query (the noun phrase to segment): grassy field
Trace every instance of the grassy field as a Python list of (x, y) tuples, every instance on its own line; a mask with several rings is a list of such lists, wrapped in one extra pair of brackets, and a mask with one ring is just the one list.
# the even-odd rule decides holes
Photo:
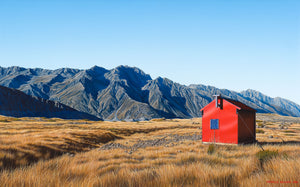
[(257, 117), (257, 139), (261, 144), (265, 151), (261, 149), (259, 145), (210, 145), (202, 144), (201, 137), (201, 119), (175, 119), (171, 120), (159, 119), (142, 122), (96, 122), (85, 120), (69, 120), (38, 118), (18, 118), (0, 117), (0, 186), (142, 186), (237, 186), (265, 186), (269, 185), (284, 186), (300, 186), (300, 125), (297, 118), (287, 118), (269, 115), (262, 115)]

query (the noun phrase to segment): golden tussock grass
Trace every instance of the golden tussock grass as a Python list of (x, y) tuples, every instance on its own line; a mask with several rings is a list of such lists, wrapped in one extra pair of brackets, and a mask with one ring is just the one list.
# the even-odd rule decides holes
[[(194, 140), (189, 138), (201, 134), (201, 119), (145, 121), (146, 122), (101, 122), (64, 120), (54, 119), (50, 121), (46, 119), (33, 119), (27, 118), (16, 121), (0, 122), (0, 145), (1, 153), (0, 157), (1, 163), (0, 181), (2, 186), (144, 186), (242, 186), (264, 186), (271, 182), (286, 182), (290, 181), (289, 186), (299, 186), (300, 166), (300, 124), (291, 124), (288, 130), (296, 136), (285, 136), (287, 129), (273, 130), (279, 126), (273, 122), (269, 128), (264, 128), (265, 133), (257, 134), (257, 138), (263, 145), (266, 152), (264, 156), (259, 156), (261, 148), (255, 144), (234, 146), (230, 145), (213, 145), (202, 144), (201, 140)], [(35, 161), (28, 161), (24, 154), (34, 155)], [(14, 167), (6, 164), (8, 158), (15, 163)], [(52, 149), (59, 153), (51, 156)], [(110, 143), (117, 147), (109, 147)]]

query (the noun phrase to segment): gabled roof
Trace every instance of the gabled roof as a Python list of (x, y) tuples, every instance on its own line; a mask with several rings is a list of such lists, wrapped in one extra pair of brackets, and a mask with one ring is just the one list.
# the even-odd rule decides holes
[[(243, 110), (252, 111), (256, 112), (256, 110), (238, 101), (222, 97), (221, 98), (236, 106), (238, 109)], [(202, 108), (201, 111), (203, 111), (210, 103), (209, 104)], [(211, 103), (215, 101), (214, 99)]]
[(256, 111), (256, 110), (238, 101), (230, 99), (224, 98), (222, 99), (224, 99), (235, 105), (241, 109), (244, 110), (252, 111)]

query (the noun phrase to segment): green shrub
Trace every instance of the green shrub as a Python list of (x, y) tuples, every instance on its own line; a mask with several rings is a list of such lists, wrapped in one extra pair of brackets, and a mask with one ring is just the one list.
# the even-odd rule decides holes
[(256, 129), (256, 133), (263, 133), (266, 132), (260, 129)]
[(278, 150), (274, 151), (266, 150), (262, 151), (260, 151), (256, 153), (256, 157), (262, 162), (269, 160), (276, 157), (277, 155), (278, 157)]
[(295, 133), (295, 131), (287, 130), (286, 130), (282, 132), (289, 133)]
[(256, 153), (256, 157), (258, 158), (260, 167), (264, 172), (264, 168), (263, 166), (264, 162), (268, 161), (269, 160), (278, 156), (278, 150), (274, 151), (266, 150), (262, 151), (260, 151)]
[(294, 134), (285, 134), (285, 136), (297, 136)]
[(265, 126), (264, 125), (262, 122), (257, 122), (257, 126), (261, 128)]
[(210, 144), (207, 151), (208, 154), (213, 154), (215, 151), (215, 145), (214, 144)]

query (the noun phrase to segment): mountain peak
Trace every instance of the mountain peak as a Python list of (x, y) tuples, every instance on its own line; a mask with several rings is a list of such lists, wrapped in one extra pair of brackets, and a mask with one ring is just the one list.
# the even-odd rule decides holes
[(113, 69), (114, 70), (121, 72), (132, 72), (143, 75), (146, 75), (151, 76), (145, 73), (145, 72), (140, 69), (136, 67), (132, 67), (127, 65), (120, 65)]
[(132, 67), (125, 65), (121, 65), (111, 70), (112, 75), (119, 77), (121, 79), (128, 79), (132, 81), (133, 82), (141, 82), (141, 84), (147, 84), (145, 83), (149, 80), (152, 80), (150, 75), (145, 73), (145, 72), (140, 69), (136, 67)]
[(78, 69), (66, 68), (60, 68), (53, 71), (54, 72), (57, 74), (68, 74), (73, 75), (79, 72), (80, 71), (82, 71)]
[(158, 77), (155, 79), (153, 81), (158, 84), (163, 85), (163, 84), (168, 85), (179, 84), (177, 83), (176, 83), (171, 80), (170, 79), (159, 76), (160, 77)]
[(87, 72), (92, 72), (98, 74), (103, 74), (108, 72), (110, 71), (102, 67), (100, 67), (96, 65), (94, 66), (89, 69), (85, 70)]
[(253, 96), (259, 97), (263, 97), (267, 96), (262, 93), (258, 91), (252, 89), (248, 89), (244, 91), (239, 92), (242, 94), (246, 96), (252, 97)]
[(262, 93), (258, 91), (253, 89), (248, 89), (241, 92), (243, 92), (256, 93)]
[(22, 71), (25, 71), (26, 69), (22, 67), (16, 66), (10, 66), (12, 67), (2, 68), (4, 69), (8, 72), (6, 73), (18, 73)]

